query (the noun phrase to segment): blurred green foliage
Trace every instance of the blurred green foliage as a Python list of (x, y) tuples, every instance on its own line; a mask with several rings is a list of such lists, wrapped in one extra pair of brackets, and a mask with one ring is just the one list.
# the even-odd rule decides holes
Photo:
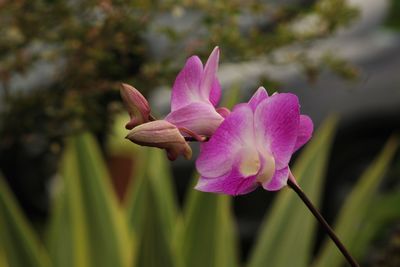
[[(266, 266), (282, 267), (291, 266), (342, 266), (344, 258), (328, 240), (315, 257), (313, 249), (317, 227), (315, 220), (292, 191), (285, 189), (279, 192), (265, 218), (248, 263), (244, 264), (238, 256), (238, 246), (237, 231), (232, 214), (230, 197), (199, 192), (190, 188), (183, 209), (178, 208), (172, 183), (172, 177), (167, 159), (162, 150), (134, 147), (134, 153), (129, 154), (117, 144), (125, 141), (117, 134), (110, 148), (112, 154), (128, 156), (135, 166), (127, 197), (119, 206), (112, 187), (105, 162), (94, 138), (89, 134), (79, 134), (69, 139), (65, 150), (51, 213), (45, 237), (39, 237), (21, 212), (12, 194), (1, 178), (0, 183), (0, 262), (9, 267), (42, 266), (127, 266), (155, 267), (162, 266), (182, 267), (187, 266), (247, 266), (251, 267)], [(390, 139), (376, 159), (361, 177), (345, 201), (335, 224), (336, 231), (360, 261), (364, 258), (372, 238), (387, 223), (400, 218), (400, 211), (397, 204), (399, 192), (380, 193), (377, 189), (398, 146), (396, 139)], [(293, 168), (301, 186), (309, 193), (315, 204), (319, 206), (330, 147), (336, 128), (336, 119), (327, 120), (301, 154)]]
[(398, 31), (400, 30), (400, 1), (398, 0), (391, 0), (390, 2), (389, 13), (386, 20), (385, 24), (390, 28), (395, 30)]

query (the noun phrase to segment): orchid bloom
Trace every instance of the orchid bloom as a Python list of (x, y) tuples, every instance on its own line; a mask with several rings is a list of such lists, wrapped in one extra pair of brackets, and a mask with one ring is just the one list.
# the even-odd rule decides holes
[(312, 121), (308, 116), (300, 115), (298, 96), (288, 93), (275, 94), (269, 97), (265, 89), (261, 86), (248, 103), (239, 104), (222, 123), (208, 142), (202, 143), (201, 152), (196, 162), (196, 166), (201, 176), (196, 187), (200, 191), (239, 195), (251, 192), (260, 184), (265, 189), (271, 191), (279, 190), (286, 185), (290, 172), (288, 164), (293, 153), (308, 141), (311, 137), (313, 129)]
[[(178, 75), (173, 86), (171, 98), (171, 113), (167, 115), (164, 120), (157, 120), (150, 114), (151, 110), (147, 101), (141, 93), (130, 85), (122, 84), (121, 89), (121, 96), (128, 111), (130, 116), (130, 121), (126, 124), (126, 128), (132, 130), (126, 138), (137, 144), (166, 149), (169, 160), (174, 160), (181, 154), (186, 158), (191, 158), (191, 151), (182, 134), (190, 136), (199, 141), (205, 140), (205, 137), (211, 136), (225, 118), (231, 112), (225, 108), (214, 109), (221, 97), (221, 88), (216, 75), (219, 59), (219, 49), (217, 46), (212, 52), (204, 67), (199, 57), (193, 56), (188, 59), (184, 67)], [(162, 136), (166, 133), (166, 137)]]
[(216, 74), (218, 68), (219, 56), (219, 49), (217, 46), (210, 55), (204, 67), (199, 57), (193, 56), (188, 59), (184, 67), (178, 75), (173, 86), (171, 98), (171, 111), (164, 119), (181, 129), (185, 129), (198, 135), (211, 136), (230, 111), (225, 108), (214, 109), (221, 97), (221, 88), (218, 80)]

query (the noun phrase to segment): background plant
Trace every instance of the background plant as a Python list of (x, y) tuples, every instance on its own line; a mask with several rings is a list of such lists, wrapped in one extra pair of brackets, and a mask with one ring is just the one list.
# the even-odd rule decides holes
[[(238, 256), (238, 238), (231, 208), (231, 197), (204, 193), (189, 189), (183, 210), (178, 206), (168, 163), (162, 150), (138, 148), (128, 156), (143, 168), (136, 168), (132, 174), (134, 179), (130, 186), (129, 192), (122, 206), (118, 205), (117, 199), (111, 184), (106, 166), (97, 143), (91, 134), (81, 134), (68, 140), (63, 159), (58, 188), (51, 214), (51, 219), (44, 236), (40, 237), (23, 215), (7, 185), (1, 179), (0, 210), (1, 261), (8, 266), (202, 266), (311, 266), (342, 266), (344, 259), (328, 239), (314, 256), (313, 248), (316, 230), (315, 221), (292, 191), (286, 190), (279, 192), (267, 214), (247, 263), (243, 263)], [(358, 259), (364, 259), (371, 241), (384, 225), (400, 216), (397, 206), (400, 194), (396, 191), (381, 194), (378, 187), (398, 146), (396, 139), (391, 138), (371, 165), (364, 173), (345, 201), (335, 224), (336, 231)], [(296, 162), (293, 170), (300, 183), (315, 203), (320, 203), (323, 181), (336, 124), (336, 119), (330, 118), (317, 132)], [(117, 134), (110, 148), (113, 154), (127, 155), (121, 137)]]

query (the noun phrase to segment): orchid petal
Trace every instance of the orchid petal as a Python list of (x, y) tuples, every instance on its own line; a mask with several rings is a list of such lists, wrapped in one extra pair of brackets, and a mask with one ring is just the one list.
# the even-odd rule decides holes
[(268, 98), (268, 94), (265, 88), (263, 87), (259, 87), (258, 90), (257, 90), (249, 101), (248, 103), (252, 109), (254, 111), (255, 111), (258, 105), (264, 100)]
[(219, 59), (219, 49), (217, 46), (210, 55), (203, 70), (203, 66), (200, 59), (196, 56), (193, 56), (188, 59), (184, 67), (178, 75), (173, 86), (171, 98), (171, 110), (172, 112), (189, 104), (195, 102), (202, 102), (209, 103), (215, 106), (218, 104), (221, 94), (221, 88), (216, 75)]
[(225, 174), (218, 177), (214, 177), (210, 178), (203, 176), (200, 179), (196, 187), (200, 191), (223, 193), (231, 195), (239, 195), (248, 193), (254, 190), (258, 185), (256, 178), (261, 166), (260, 158), (257, 150), (255, 146), (244, 142), (248, 144), (242, 144), (238, 150), (230, 156), (234, 160), (230, 170)]
[(209, 141), (201, 145), (201, 152), (196, 162), (197, 171), (204, 177), (218, 177), (227, 174), (231, 171), (238, 152), (244, 147), (249, 146), (249, 142), (254, 141), (253, 122), (253, 113), (250, 107), (247, 104), (236, 107), (234, 110), (221, 124), (212, 136)]
[(211, 91), (209, 96), (209, 100), (214, 107), (217, 106), (220, 100), (221, 96), (221, 87), (218, 79), (216, 77), (212, 85)]
[(313, 129), (313, 123), (311, 119), (311, 118), (306, 115), (300, 115), (299, 127), (298, 134), (296, 142), (294, 149), (294, 151), (296, 151), (302, 146), (306, 143), (308, 142), (312, 135)]
[(233, 196), (246, 194), (256, 189), (258, 185), (256, 182), (256, 176), (252, 176), (244, 178), (240, 173), (234, 170), (227, 175), (216, 178), (212, 178), (200, 177), (196, 186), (195, 185), (195, 189), (205, 192), (221, 193), (226, 194), (233, 195)]
[(218, 80), (216, 79), (216, 75), (218, 68), (219, 56), (220, 52), (218, 47), (215, 47), (208, 59), (205, 65), (203, 74), (200, 85), (200, 92), (204, 99), (209, 99), (215, 102), (212, 104), (215, 106), (219, 100), (221, 92), (220, 91), (220, 86)]
[(165, 120), (173, 124), (179, 128), (183, 127), (188, 129), (196, 133), (196, 134), (210, 136), (214, 133), (223, 120), (223, 117), (219, 114), (216, 111), (211, 105), (204, 103), (200, 102), (196, 102), (188, 105), (172, 112), (168, 114)]
[(192, 56), (187, 60), (185, 65), (178, 75), (173, 86), (171, 97), (171, 111), (174, 111), (195, 101), (199, 101), (204, 100), (200, 93), (199, 89), (203, 72), (203, 66), (201, 60), (196, 56)]
[(262, 184), (263, 188), (269, 191), (275, 191), (279, 190), (283, 187), (286, 186), (289, 175), (289, 169), (290, 168), (286, 167), (280, 170), (276, 170), (273, 177), (268, 181)]
[(278, 170), (287, 166), (291, 157), (297, 139), (299, 123), (299, 106), (298, 99), (295, 95), (280, 93), (272, 96), (261, 102), (256, 109), (255, 114), (254, 126), (257, 140), (259, 147), (266, 147), (268, 151), (267, 152), (272, 154), (275, 160), (275, 165)]

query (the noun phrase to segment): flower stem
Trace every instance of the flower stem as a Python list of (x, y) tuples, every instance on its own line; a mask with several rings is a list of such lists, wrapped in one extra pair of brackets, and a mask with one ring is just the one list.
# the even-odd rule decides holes
[(339, 239), (327, 222), (312, 203), (301, 188), (300, 187), (294, 180), (289, 178), (287, 183), (290, 188), (293, 189), (300, 198), (308, 208), (318, 221), (332, 240), (336, 245), (348, 262), (352, 267), (359, 267), (359, 265), (356, 261), (350, 254), (343, 244)]

